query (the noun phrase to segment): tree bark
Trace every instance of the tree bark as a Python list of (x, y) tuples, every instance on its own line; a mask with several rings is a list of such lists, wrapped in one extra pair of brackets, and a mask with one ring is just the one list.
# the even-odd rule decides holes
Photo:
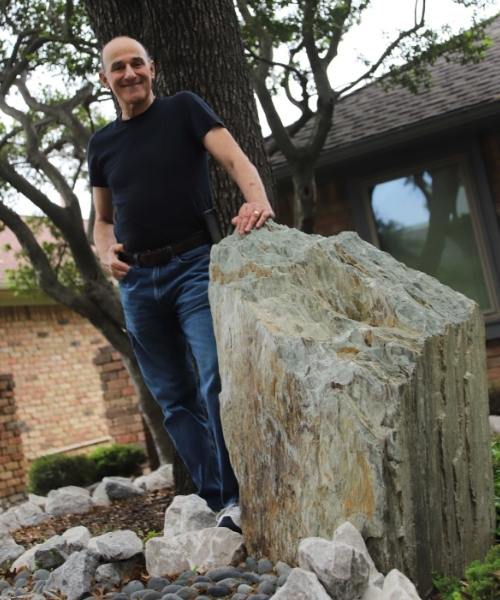
[(313, 164), (304, 163), (293, 168), (292, 175), (294, 190), (294, 227), (307, 233), (314, 233), (316, 211), (317, 191)]
[[(139, 3), (134, 0), (83, 0), (98, 40), (102, 45), (117, 35), (128, 35), (141, 41), (154, 59), (156, 67), (155, 91), (160, 95), (170, 95), (181, 90), (193, 91), (205, 99), (220, 116), (237, 141), (259, 171), (271, 202), (273, 204), (271, 171), (267, 161), (248, 69), (245, 59), (237, 18), (231, 0), (186, 0), (182, 2), (175, 0), (156, 1), (148, 0)], [(226, 235), (232, 228), (230, 221), (242, 203), (242, 199), (237, 189), (222, 169), (213, 164), (211, 171), (211, 179), (214, 202), (218, 210), (223, 231)]]
[[(237, 19), (231, 0), (186, 0), (182, 3), (175, 0), (137, 2), (133, 0), (84, 0), (93, 29), (101, 46), (117, 35), (127, 35), (139, 40), (151, 54), (156, 66), (155, 94), (170, 95), (181, 90), (190, 90), (200, 95), (217, 112), (242, 148), (259, 170), (271, 202), (273, 203), (271, 171), (267, 161)], [(242, 200), (240, 193), (221, 168), (212, 163), (211, 180), (214, 204), (217, 208), (222, 232), (227, 235), (232, 229), (231, 219), (237, 212)], [(194, 488), (188, 473), (176, 454), (173, 462), (177, 493), (191, 493)]]

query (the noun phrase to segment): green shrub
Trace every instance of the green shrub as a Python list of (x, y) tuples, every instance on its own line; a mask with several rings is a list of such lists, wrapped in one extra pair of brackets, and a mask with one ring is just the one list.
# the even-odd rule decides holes
[(500, 497), (500, 437), (498, 436), (492, 441), (492, 455), (494, 479), (496, 518), (496, 536), (497, 544), (492, 547), (482, 561), (477, 560), (471, 563), (466, 569), (463, 581), (438, 575), (434, 576), (433, 580), (435, 588), (440, 594), (441, 600), (496, 600), (500, 598), (500, 543)]
[(28, 475), (28, 490), (33, 493), (41, 495), (46, 495), (50, 490), (69, 485), (84, 486), (88, 485), (95, 480), (94, 473), (94, 464), (84, 455), (71, 456), (65, 455), (49, 455), (37, 458), (31, 463)]
[(146, 454), (142, 448), (133, 444), (113, 444), (111, 445), (98, 447), (88, 454), (88, 458), (95, 464), (96, 481), (106, 476), (126, 476), (139, 475), (142, 473), (141, 464), (145, 462), (146, 458)]
[(466, 591), (472, 600), (491, 600), (500, 598), (500, 544), (492, 547), (485, 557), (484, 561), (473, 561), (466, 570), (465, 575), (467, 584)]
[(494, 476), (495, 507), (496, 509), (496, 535), (497, 543), (500, 543), (500, 437), (497, 436), (493, 441), (492, 446), (492, 456)]

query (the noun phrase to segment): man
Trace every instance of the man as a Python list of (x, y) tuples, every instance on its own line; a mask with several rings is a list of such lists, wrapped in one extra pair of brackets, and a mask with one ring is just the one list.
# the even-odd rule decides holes
[(223, 166), (240, 188), (246, 201), (232, 221), (240, 235), (246, 234), (274, 215), (257, 171), (236, 143), (219, 118), (200, 98), (188, 91), (166, 98), (155, 98), (151, 87), (156, 70), (143, 45), (131, 38), (118, 36), (103, 47), (101, 81), (112, 91), (121, 109), (120, 117), (96, 133), (90, 141), (88, 156), (90, 177), (96, 211), (94, 237), (100, 259), (118, 281), (128, 332), (145, 381), (163, 411), (165, 427), (188, 469), (200, 495), (214, 511), (221, 510), (219, 524), (239, 531), (238, 488), (223, 437), (219, 412), (220, 383), (215, 342), (207, 292), (208, 288), (209, 245), (202, 216), (203, 209), (210, 205), (207, 158), (207, 151)]

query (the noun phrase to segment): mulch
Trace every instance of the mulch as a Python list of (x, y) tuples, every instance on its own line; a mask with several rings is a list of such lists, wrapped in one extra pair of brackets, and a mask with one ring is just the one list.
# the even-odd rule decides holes
[(83, 514), (62, 515), (57, 517), (52, 517), (48, 520), (38, 525), (24, 527), (11, 532), (12, 539), (27, 549), (37, 543), (44, 542), (53, 535), (60, 534), (72, 527), (82, 525), (88, 528), (92, 536), (98, 535), (120, 529), (132, 530), (142, 539), (150, 532), (163, 533), (165, 510), (170, 504), (174, 496), (174, 491), (171, 487), (158, 490), (150, 491), (141, 496), (122, 500), (113, 501), (109, 507), (94, 507), (89, 511)]

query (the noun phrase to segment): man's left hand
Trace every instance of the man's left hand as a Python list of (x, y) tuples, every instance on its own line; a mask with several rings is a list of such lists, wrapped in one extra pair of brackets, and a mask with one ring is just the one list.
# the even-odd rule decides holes
[(240, 235), (248, 233), (254, 228), (259, 228), (266, 222), (268, 218), (274, 218), (275, 214), (269, 204), (262, 204), (255, 202), (245, 202), (240, 208), (237, 216), (234, 217), (231, 221)]

